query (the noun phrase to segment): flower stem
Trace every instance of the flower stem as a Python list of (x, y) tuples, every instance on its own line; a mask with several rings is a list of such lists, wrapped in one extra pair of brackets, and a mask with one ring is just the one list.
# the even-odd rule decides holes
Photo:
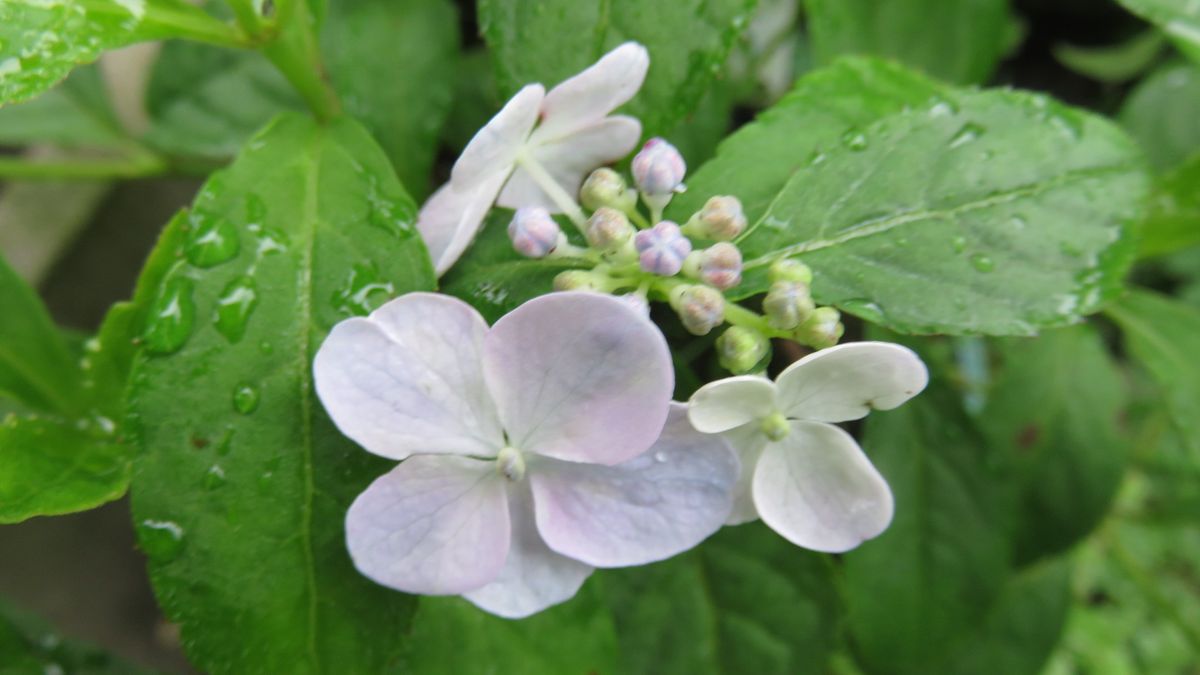
[(32, 179), (37, 180), (73, 179), (98, 179), (139, 178), (166, 174), (168, 167), (167, 163), (156, 157), (146, 156), (128, 158), (68, 159), (45, 161), (31, 161), (7, 157), (0, 157), (0, 178)]
[[(231, 25), (212, 17), (197, 7), (185, 4), (145, 3), (145, 14), (139, 18), (138, 31), (152, 38), (181, 38), (229, 48), (250, 48), (254, 46), (248, 35)], [(89, 15), (120, 15), (124, 18), (129, 18), (129, 11), (117, 3), (82, 0), (81, 4)]]
[(517, 164), (526, 171), (546, 194), (563, 212), (582, 233), (587, 220), (578, 204), (545, 169), (539, 162), (526, 152), (522, 150), (517, 157)]
[(277, 3), (278, 17), (278, 35), (263, 47), (263, 53), (289, 81), (306, 102), (313, 113), (321, 121), (329, 121), (341, 114), (341, 104), (329, 81), (321, 58), (315, 30), (315, 21), (309, 11), (307, 0), (290, 0)]

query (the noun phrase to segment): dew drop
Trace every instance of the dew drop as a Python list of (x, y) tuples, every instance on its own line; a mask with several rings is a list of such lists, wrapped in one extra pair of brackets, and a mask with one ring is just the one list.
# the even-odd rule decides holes
[(810, 166), (815, 166), (825, 162), (827, 158), (826, 154), (818, 150), (814, 150), (810, 156), (808, 162)]
[(852, 127), (842, 134), (841, 140), (844, 146), (853, 151), (864, 151), (868, 146), (868, 141), (866, 136), (858, 129)]
[(189, 218), (192, 230), (185, 248), (186, 257), (193, 265), (203, 268), (209, 268), (225, 262), (235, 257), (240, 249), (240, 243), (236, 227), (225, 218), (217, 216), (206, 216), (194, 210)]
[(955, 236), (951, 243), (954, 251), (958, 253), (962, 253), (966, 248), (968, 243), (966, 238), (962, 236)]
[(192, 281), (185, 277), (177, 276), (164, 283), (150, 309), (146, 327), (142, 335), (142, 340), (147, 350), (153, 353), (166, 354), (172, 353), (180, 349), (189, 337), (193, 327), (195, 310)]
[(985, 273), (993, 271), (994, 267), (994, 262), (990, 257), (984, 254), (977, 253), (972, 255), (969, 262), (976, 271)]
[(961, 127), (952, 138), (948, 146), (951, 149), (957, 148), (972, 142), (976, 140), (985, 133), (985, 128), (977, 124), (969, 122)]
[(255, 225), (262, 226), (265, 220), (267, 213), (267, 207), (265, 202), (261, 197), (256, 194), (251, 193), (246, 196), (244, 201), (246, 221), (248, 225)]
[(883, 321), (885, 315), (881, 306), (871, 300), (859, 298), (839, 302), (838, 305), (842, 310), (860, 317), (868, 321), (877, 323)]
[(243, 276), (231, 280), (217, 300), (214, 323), (217, 330), (229, 341), (235, 343), (241, 340), (244, 334), (248, 320), (258, 301), (256, 284), (251, 277)]
[(366, 197), (369, 207), (368, 222), (373, 226), (383, 230), (395, 237), (400, 238), (410, 233), (415, 219), (415, 215), (412, 210), (382, 195), (379, 189), (377, 181), (373, 176), (368, 184)]
[(204, 482), (205, 489), (214, 490), (222, 486), (226, 483), (226, 475), (223, 469), (218, 465), (214, 465), (205, 473)]
[(234, 435), (234, 430), (231, 428), (227, 428), (216, 447), (216, 451), (219, 456), (224, 456), (228, 455), (231, 449)]
[(335, 292), (332, 299), (336, 309), (351, 315), (366, 315), (396, 293), (393, 284), (382, 280), (376, 268), (369, 264), (354, 264), (343, 288)]
[(152, 559), (159, 562), (167, 562), (177, 557), (183, 549), (184, 543), (184, 530), (176, 523), (169, 521), (147, 519), (140, 522), (136, 528), (139, 544), (143, 551)]
[(233, 395), (233, 404), (235, 409), (240, 413), (245, 414), (249, 414), (255, 411), (259, 404), (260, 398), (260, 394), (257, 388), (248, 384), (242, 384), (235, 389)]
[(274, 346), (268, 341), (264, 340), (259, 343), (259, 348), (260, 352), (264, 355), (271, 355), (274, 351)]

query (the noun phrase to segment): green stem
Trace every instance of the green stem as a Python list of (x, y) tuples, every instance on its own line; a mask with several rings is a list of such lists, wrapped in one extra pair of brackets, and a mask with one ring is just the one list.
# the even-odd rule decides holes
[(227, 0), (226, 4), (231, 8), (238, 23), (247, 34), (257, 36), (261, 35), (263, 27), (262, 18), (258, 13), (255, 8), (252, 0)]
[(159, 158), (144, 157), (101, 159), (73, 159), (38, 161), (29, 161), (8, 157), (0, 157), (0, 178), (13, 179), (51, 180), (60, 179), (100, 179), (137, 178), (161, 175), (167, 172), (169, 166)]
[[(145, 13), (139, 20), (137, 31), (147, 39), (180, 38), (231, 48), (252, 48), (254, 44), (247, 34), (229, 24), (216, 19), (199, 8), (184, 4), (178, 5), (146, 2)], [(129, 18), (129, 11), (116, 3), (91, 0), (81, 0), (81, 4), (90, 16), (111, 16), (124, 19)]]
[(316, 117), (322, 121), (328, 121), (341, 115), (341, 104), (329, 81), (321, 58), (315, 30), (315, 21), (309, 12), (306, 0), (292, 0), (277, 4), (279, 33), (276, 38), (262, 48), (263, 53), (289, 81), (304, 99)]

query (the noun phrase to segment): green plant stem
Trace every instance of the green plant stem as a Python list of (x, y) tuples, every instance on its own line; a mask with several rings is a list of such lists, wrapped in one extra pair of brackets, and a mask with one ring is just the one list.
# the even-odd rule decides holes
[[(145, 3), (145, 15), (140, 19), (139, 30), (154, 38), (180, 38), (225, 47), (242, 49), (254, 47), (254, 41), (244, 32), (209, 15), (199, 8), (188, 5), (170, 6), (154, 3)], [(83, 6), (89, 14), (118, 16), (128, 19), (129, 11), (116, 3), (91, 0), (80, 0)]]
[(260, 36), (263, 30), (263, 25), (262, 18), (256, 10), (251, 0), (227, 0), (227, 5), (231, 8), (238, 23), (247, 34), (254, 36)]
[(329, 81), (321, 58), (315, 30), (315, 21), (309, 12), (306, 0), (290, 0), (278, 4), (278, 34), (262, 48), (263, 53), (277, 68), (300, 94), (318, 120), (327, 121), (341, 115), (341, 104)]
[(51, 180), (60, 179), (98, 179), (137, 178), (161, 175), (168, 172), (169, 165), (160, 159), (145, 157), (102, 159), (73, 159), (42, 161), (27, 161), (22, 159), (7, 157), (0, 157), (0, 178), (13, 179)]

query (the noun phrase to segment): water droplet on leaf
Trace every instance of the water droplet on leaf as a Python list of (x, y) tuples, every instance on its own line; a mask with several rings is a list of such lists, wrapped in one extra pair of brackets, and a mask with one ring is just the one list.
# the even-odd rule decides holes
[(952, 149), (960, 147), (976, 140), (985, 133), (984, 127), (974, 123), (967, 123), (960, 128), (951, 139), (948, 147)]
[(373, 264), (354, 264), (343, 288), (335, 293), (332, 299), (335, 306), (338, 310), (351, 315), (366, 315), (395, 294), (393, 283), (383, 281)]
[(236, 410), (240, 413), (245, 414), (249, 414), (255, 411), (259, 404), (260, 398), (260, 394), (257, 388), (248, 384), (242, 384), (235, 389), (233, 395), (233, 403)]
[(139, 544), (143, 551), (152, 559), (159, 562), (167, 562), (177, 557), (184, 547), (184, 531), (179, 525), (171, 521), (153, 520), (147, 519), (138, 524), (136, 528)]
[(213, 490), (218, 488), (226, 483), (226, 476), (224, 470), (218, 465), (214, 465), (205, 473), (204, 484), (206, 489)]
[(868, 146), (868, 138), (858, 129), (853, 127), (842, 134), (841, 140), (844, 146), (853, 151), (864, 151)]
[(179, 350), (189, 337), (193, 327), (195, 310), (192, 281), (185, 277), (177, 276), (166, 281), (149, 309), (146, 327), (141, 337), (147, 350), (153, 353), (168, 354)]
[(975, 270), (979, 272), (991, 272), (994, 268), (994, 262), (990, 257), (984, 254), (977, 253), (972, 255), (970, 259), (970, 263)]
[(254, 280), (246, 275), (232, 280), (226, 287), (217, 301), (214, 326), (228, 341), (236, 343), (243, 337), (248, 319), (256, 306), (258, 301), (257, 289)]
[(190, 217), (192, 230), (185, 248), (186, 257), (193, 265), (203, 268), (209, 268), (225, 262), (235, 257), (240, 249), (240, 243), (236, 227), (227, 219), (217, 216), (206, 216), (198, 211), (193, 211)]

